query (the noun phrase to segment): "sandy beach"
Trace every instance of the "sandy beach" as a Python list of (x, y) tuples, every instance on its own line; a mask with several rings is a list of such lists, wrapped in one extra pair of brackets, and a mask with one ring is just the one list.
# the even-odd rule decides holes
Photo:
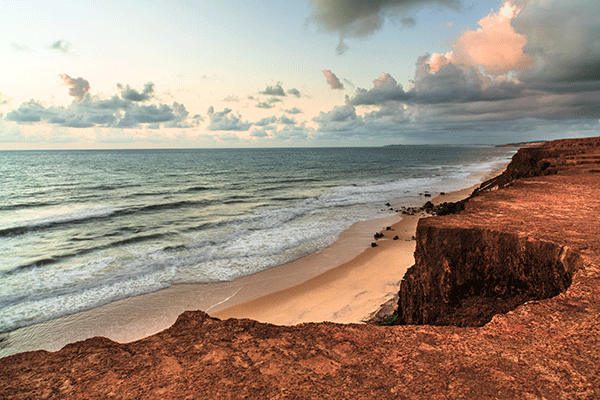
[[(375, 242), (377, 247), (369, 247), (352, 259), (315, 277), (291, 287), (258, 297), (253, 300), (228, 307), (216, 312), (208, 311), (211, 315), (222, 319), (229, 318), (250, 318), (258, 321), (282, 325), (293, 325), (305, 322), (318, 322), (327, 321), (341, 323), (359, 323), (365, 321), (382, 303), (394, 297), (398, 290), (400, 282), (406, 271), (414, 262), (413, 254), (415, 247), (413, 236), (419, 219), (427, 216), (424, 212), (418, 215), (404, 215), (401, 220), (391, 225), (388, 231), (386, 225), (368, 233), (372, 235), (378, 232), (385, 236), (376, 240), (371, 236), (370, 242)], [(317, 254), (313, 257), (299, 260), (294, 267), (299, 269), (313, 268), (327, 256), (338, 260), (342, 259), (347, 246), (337, 246), (333, 245), (325, 254)], [(433, 198), (432, 202), (436, 205), (443, 202), (453, 202), (466, 198), (472, 191), (474, 187)], [(397, 241), (392, 239), (398, 235)]]
[[(342, 323), (363, 323), (384, 303), (395, 296), (404, 273), (414, 262), (413, 256), (415, 243), (412, 239), (419, 218), (427, 216), (423, 213), (415, 216), (399, 215), (357, 223), (342, 233), (334, 244), (320, 251), (283, 265), (229, 282), (177, 285), (156, 292), (121, 300), (93, 309), (19, 329), (4, 336), (0, 357), (19, 352), (40, 349), (55, 351), (70, 343), (96, 336), (103, 336), (119, 342), (130, 342), (153, 334), (169, 327), (181, 313), (187, 310), (202, 310), (217, 318), (248, 318), (281, 325), (292, 325), (304, 322), (328, 321)], [(422, 203), (431, 200), (434, 204), (457, 201), (467, 197), (476, 186), (432, 198), (423, 196)], [(371, 247), (376, 231), (385, 235), (376, 241), (378, 247)], [(497, 175), (501, 170), (489, 175)], [(399, 240), (391, 240), (397, 235)]]

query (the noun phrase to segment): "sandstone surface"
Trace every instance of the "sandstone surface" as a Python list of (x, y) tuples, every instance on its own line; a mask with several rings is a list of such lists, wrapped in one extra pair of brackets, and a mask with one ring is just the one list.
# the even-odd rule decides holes
[(385, 326), (312, 323), (293, 326), (278, 326), (241, 319), (218, 320), (200, 311), (187, 311), (167, 330), (135, 342), (122, 344), (98, 337), (71, 344), (54, 353), (43, 351), (23, 353), (0, 359), (0, 399), (54, 399), (75, 398), (98, 399), (296, 398), (355, 399), (600, 399), (600, 138), (549, 142), (538, 148), (520, 149), (503, 175), (483, 185), (458, 214), (421, 219), (417, 231), (416, 262), (401, 284), (398, 317), (406, 325)]

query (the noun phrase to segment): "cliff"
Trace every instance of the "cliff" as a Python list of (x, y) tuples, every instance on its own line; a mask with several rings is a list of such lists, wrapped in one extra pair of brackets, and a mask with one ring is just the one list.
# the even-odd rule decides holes
[(415, 254), (415, 265), (408, 270), (400, 286), (397, 324), (418, 324), (472, 326), (480, 326), (490, 321), (493, 315), (507, 312), (528, 301), (553, 297), (565, 291), (571, 284), (574, 275), (585, 263), (582, 255), (594, 242), (597, 246), (600, 233), (598, 201), (594, 198), (600, 193), (600, 143), (596, 137), (587, 139), (555, 141), (536, 148), (524, 148), (519, 150), (503, 174), (482, 184), (467, 201), (463, 202), (464, 210), (456, 215), (420, 220), (417, 229), (417, 242)]
[(519, 150), (504, 175), (484, 184), (465, 204), (465, 209), (458, 214), (421, 219), (417, 231), (416, 262), (400, 286), (399, 314), (403, 323), (432, 325), (373, 326), (369, 325), (305, 324), (289, 327), (264, 324), (249, 320), (217, 320), (200, 311), (183, 313), (171, 328), (136, 342), (121, 344), (99, 337), (65, 346), (58, 352), (35, 351), (0, 359), (0, 398), (178, 399), (203, 398), (460, 399), (572, 399), (600, 399), (600, 199), (600, 138), (589, 139), (549, 142), (540, 147)]

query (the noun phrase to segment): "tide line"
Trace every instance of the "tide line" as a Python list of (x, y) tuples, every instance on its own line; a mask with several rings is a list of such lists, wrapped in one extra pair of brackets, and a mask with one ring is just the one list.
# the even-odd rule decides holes
[(230, 296), (223, 300), (211, 306), (204, 311), (207, 312), (214, 307), (215, 307), (226, 302), (235, 296), (244, 286), (241, 286), (239, 289)]

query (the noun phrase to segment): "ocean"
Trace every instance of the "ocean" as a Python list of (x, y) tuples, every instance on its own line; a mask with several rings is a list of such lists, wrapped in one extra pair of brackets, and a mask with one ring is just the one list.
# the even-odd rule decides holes
[(228, 281), (273, 267), (315, 252), (332, 244), (341, 232), (356, 222), (393, 215), (386, 202), (396, 206), (422, 205), (426, 200), (422, 193), (450, 192), (479, 183), (489, 172), (508, 163), (515, 150), (509, 148), (442, 146), (391, 146), (372, 148), (188, 149), (69, 151), (0, 151), (0, 333), (93, 308), (120, 299), (156, 291), (177, 284)]

